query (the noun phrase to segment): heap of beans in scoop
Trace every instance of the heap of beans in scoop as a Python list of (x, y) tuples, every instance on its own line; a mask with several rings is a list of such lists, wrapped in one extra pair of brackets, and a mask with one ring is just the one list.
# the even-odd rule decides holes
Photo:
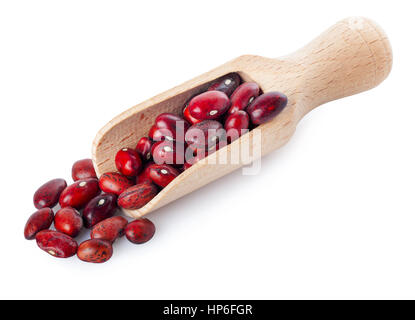
[[(163, 113), (157, 116), (146, 137), (140, 138), (135, 148), (124, 147), (115, 154), (115, 165), (118, 171), (104, 173), (98, 180), (91, 159), (78, 160), (73, 166), (72, 171), (73, 182), (69, 187), (64, 179), (54, 179), (41, 186), (34, 194), (34, 205), (38, 210), (29, 218), (24, 231), (25, 238), (29, 240), (35, 239), (39, 247), (54, 257), (67, 258), (77, 254), (78, 258), (86, 262), (101, 263), (110, 259), (113, 252), (112, 244), (117, 239), (125, 235), (130, 242), (137, 244), (145, 243), (152, 238), (155, 232), (155, 225), (149, 220), (144, 218), (128, 222), (124, 217), (115, 215), (119, 207), (131, 210), (139, 209), (150, 201), (174, 179), (197, 162), (230, 143), (257, 126), (270, 120), (279, 114), (287, 104), (287, 97), (279, 92), (262, 93), (258, 85), (253, 82), (242, 83), (238, 74), (231, 73), (210, 84), (205, 90), (188, 100), (183, 107), (181, 114)], [(90, 238), (78, 245), (76, 238), (84, 227), (91, 229)], [(54, 207), (59, 203), (60, 208), (54, 213)], [(50, 229), (53, 223), (54, 230)]]

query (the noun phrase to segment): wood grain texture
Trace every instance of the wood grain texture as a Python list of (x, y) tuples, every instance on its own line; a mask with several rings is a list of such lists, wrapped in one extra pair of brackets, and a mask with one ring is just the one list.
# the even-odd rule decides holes
[[(303, 48), (293, 54), (277, 59), (273, 59), (250, 55), (244, 55), (133, 107), (113, 119), (99, 131), (93, 143), (92, 158), (98, 176), (109, 171), (115, 171), (114, 158), (116, 152), (123, 147), (134, 147), (139, 139), (147, 133), (157, 115), (164, 112), (181, 113), (184, 103), (192, 96), (202, 91), (215, 79), (231, 72), (238, 72), (245, 81), (256, 81), (264, 92), (275, 91), (284, 92), (288, 97), (288, 106), (275, 119), (258, 127), (226, 147), (198, 162), (175, 179), (145, 206), (137, 210), (124, 210), (129, 216), (138, 218), (175, 200), (247, 164), (243, 163), (210, 164), (215, 157), (231, 159), (240, 157), (236, 145), (240, 144), (248, 147), (251, 154), (256, 155), (250, 161), (254, 161), (258, 154), (264, 155), (284, 145), (291, 137), (299, 120), (312, 109), (327, 102), (371, 89), (383, 81), (388, 75), (392, 66), (392, 51), (385, 33), (373, 22), (365, 18), (349, 18), (339, 22)], [(259, 129), (261, 136), (261, 143), (253, 143)]]

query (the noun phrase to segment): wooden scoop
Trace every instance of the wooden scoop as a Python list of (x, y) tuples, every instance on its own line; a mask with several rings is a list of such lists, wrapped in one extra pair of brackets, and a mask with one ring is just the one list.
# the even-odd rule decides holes
[[(109, 171), (116, 171), (114, 160), (116, 152), (123, 147), (134, 147), (141, 137), (146, 136), (157, 115), (164, 112), (181, 114), (184, 103), (192, 96), (198, 93), (217, 78), (232, 72), (238, 72), (244, 81), (253, 81), (259, 84), (264, 92), (277, 91), (285, 93), (288, 97), (288, 105), (277, 117), (244, 135), (236, 141), (197, 163), (182, 173), (143, 207), (137, 210), (124, 210), (128, 216), (138, 218), (175, 200), (239, 168), (247, 163), (210, 164), (212, 157), (230, 159), (235, 155), (232, 146), (237, 143), (244, 145), (249, 144), (250, 153), (254, 155), (251, 161), (280, 147), (288, 141), (294, 132), (297, 124), (303, 116), (316, 107), (330, 101), (355, 94), (375, 87), (388, 76), (392, 65), (392, 51), (385, 33), (373, 22), (364, 18), (350, 18), (339, 22), (302, 49), (292, 54), (279, 59), (273, 59), (250, 55), (244, 55), (133, 107), (113, 119), (99, 131), (93, 143), (92, 158), (98, 176)], [(254, 143), (254, 137), (257, 130), (261, 130), (261, 143)]]

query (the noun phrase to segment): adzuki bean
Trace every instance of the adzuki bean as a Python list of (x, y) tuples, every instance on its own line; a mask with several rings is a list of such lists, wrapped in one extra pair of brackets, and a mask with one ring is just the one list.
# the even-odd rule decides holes
[(37, 211), (30, 216), (25, 226), (24, 231), (24, 235), (27, 240), (33, 240), (38, 232), (49, 228), (54, 220), (54, 216), (53, 211), (49, 208), (42, 208)]
[(65, 188), (62, 192), (59, 199), (59, 203), (61, 207), (65, 207), (69, 206), (74, 208), (79, 209), (83, 208), (88, 202), (100, 192), (99, 187), (98, 180), (94, 178), (83, 180), (79, 180), (71, 185)]
[(113, 250), (111, 242), (105, 240), (99, 239), (91, 239), (85, 241), (80, 244), (77, 253), (78, 258), (83, 261), (93, 263), (103, 263), (109, 260), (112, 256)]
[(73, 164), (72, 171), (72, 177), (74, 181), (83, 180), (90, 178), (97, 178), (95, 170), (91, 159), (84, 159), (82, 160), (77, 161)]
[(48, 207), (53, 208), (58, 202), (60, 196), (63, 190), (67, 187), (67, 182), (63, 179), (54, 179), (47, 182), (37, 189), (37, 190), (34, 194), (33, 198), (34, 206), (38, 209)]
[(100, 222), (93, 227), (89, 236), (93, 239), (100, 239), (109, 241), (112, 243), (118, 238), (124, 236), (125, 233), (124, 230), (128, 222), (124, 217), (118, 216), (108, 218)]
[(126, 226), (125, 231), (126, 238), (131, 242), (135, 244), (141, 244), (146, 242), (150, 240), (153, 236), (155, 232), (155, 226), (149, 219), (143, 218), (131, 222)]
[(262, 95), (257, 98), (248, 106), (246, 110), (250, 116), (251, 122), (255, 125), (259, 125), (264, 123), (274, 118), (284, 109), (287, 104), (287, 97), (283, 94), (279, 92), (269, 92)]
[(77, 246), (77, 242), (67, 235), (56, 231), (48, 230), (44, 230), (37, 233), (36, 237), (36, 241), (39, 248), (51, 255), (58, 258), (67, 258), (72, 256), (76, 254), (78, 245)]
[(76, 237), (79, 233), (83, 227), (83, 223), (82, 218), (79, 212), (75, 209), (71, 207), (65, 207), (57, 211), (54, 220), (54, 225), (56, 230), (65, 234), (71, 237)]
[(96, 224), (114, 215), (117, 209), (117, 196), (113, 194), (103, 194), (97, 196), (90, 200), (84, 209), (82, 213), (84, 224), (86, 228), (91, 228)]
[(102, 174), (99, 180), (99, 186), (102, 191), (106, 193), (110, 193), (118, 195), (120, 194), (133, 185), (133, 182), (132, 182), (125, 176), (117, 172), (109, 172)]

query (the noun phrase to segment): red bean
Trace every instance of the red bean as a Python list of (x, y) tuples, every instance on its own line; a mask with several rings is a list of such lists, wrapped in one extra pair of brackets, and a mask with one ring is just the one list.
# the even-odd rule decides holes
[(117, 196), (113, 194), (103, 194), (97, 196), (89, 201), (82, 213), (84, 224), (86, 228), (91, 228), (96, 224), (114, 215), (117, 209)]
[(77, 251), (77, 255), (79, 259), (86, 262), (97, 263), (103, 263), (109, 260), (112, 256), (113, 250), (111, 242), (105, 240), (99, 239), (92, 239), (84, 241), (80, 244)]
[(102, 191), (106, 193), (110, 193), (118, 195), (125, 191), (125, 190), (133, 185), (133, 182), (132, 182), (126, 177), (117, 172), (108, 172), (103, 174), (102, 174), (99, 180), (99, 186)]
[(48, 230), (44, 230), (36, 234), (36, 241), (39, 248), (45, 251), (51, 255), (55, 257), (62, 258), (67, 258), (73, 256), (77, 251), (77, 246), (78, 248), (77, 242), (67, 235), (56, 231)]
[(155, 232), (155, 227), (153, 223), (148, 219), (144, 218), (142, 219), (136, 220), (129, 223), (125, 229), (125, 234), (127, 239), (131, 242), (135, 244), (141, 244), (146, 242), (150, 240), (153, 236)]
[(100, 192), (99, 187), (98, 180), (93, 178), (83, 180), (79, 180), (64, 189), (61, 194), (59, 199), (59, 203), (62, 208), (69, 206), (77, 209), (81, 209), (83, 207), (94, 197)]
[(148, 175), (153, 182), (157, 185), (163, 188), (167, 186), (173, 179), (177, 177), (180, 173), (178, 170), (167, 164), (154, 164), (150, 166), (149, 166), (147, 170), (148, 170)]
[(238, 138), (243, 134), (247, 132), (249, 127), (249, 116), (246, 112), (242, 110), (239, 110), (229, 115), (225, 123), (225, 129), (230, 140), (233, 141)]
[(72, 177), (74, 181), (83, 180), (90, 178), (97, 178), (97, 176), (91, 159), (84, 159), (75, 162), (72, 167)]
[(184, 106), (183, 111), (183, 115), (184, 119), (185, 119), (192, 125), (202, 121), (202, 120), (197, 119), (191, 116), (189, 111), (188, 104), (188, 103)]
[(118, 171), (122, 174), (126, 176), (135, 176), (139, 174), (142, 169), (142, 162), (139, 154), (134, 149), (128, 148), (123, 148), (117, 152), (115, 159), (115, 163)]
[(124, 217), (118, 216), (108, 218), (100, 222), (93, 227), (91, 231), (90, 235), (92, 239), (100, 239), (109, 241), (112, 243), (118, 238), (124, 236), (124, 230), (128, 222)]
[(283, 93), (277, 92), (269, 92), (262, 95), (257, 98), (248, 106), (246, 110), (250, 116), (251, 122), (256, 125), (259, 125), (266, 122), (270, 120), (276, 116), (284, 109), (287, 104), (287, 97)]
[(241, 82), (241, 80), (240, 76), (236, 73), (231, 73), (227, 75), (222, 77), (213, 83), (208, 89), (208, 91), (215, 90), (224, 92), (226, 95), (230, 97), (231, 95)]
[(135, 149), (144, 161), (148, 161), (151, 157), (151, 148), (153, 144), (153, 142), (147, 137), (142, 137), (138, 142)]
[(193, 149), (200, 148), (207, 148), (211, 146), (216, 144), (218, 141), (222, 141), (226, 140), (226, 132), (220, 122), (213, 120), (205, 120), (190, 127), (186, 134), (186, 141), (189, 145), (192, 145)]
[(181, 117), (171, 113), (162, 113), (156, 117), (154, 126), (157, 128), (151, 131), (149, 137), (155, 141), (160, 141), (164, 138), (167, 140), (175, 140), (183, 143), (185, 134), (190, 125), (186, 120)]
[(118, 201), (118, 205), (123, 208), (132, 210), (141, 208), (149, 202), (153, 198), (157, 195), (158, 191), (157, 187), (153, 184), (148, 182), (143, 182), (145, 183), (138, 184), (128, 189), (119, 196)]
[(256, 83), (252, 82), (247, 82), (240, 85), (233, 93), (231, 97), (231, 106), (228, 112), (230, 114), (236, 111), (241, 110), (245, 110), (248, 105), (253, 102), (254, 99), (259, 96), (260, 92), (260, 88)]
[(38, 232), (49, 228), (53, 222), (54, 216), (53, 211), (49, 208), (42, 208), (31, 215), (28, 220), (25, 226), (24, 231), (24, 235), (27, 240), (33, 240)]
[(71, 237), (76, 237), (82, 229), (83, 225), (82, 217), (78, 211), (71, 207), (65, 207), (58, 210), (55, 216), (54, 223), (56, 230), (65, 234)]
[(160, 164), (168, 164), (178, 166), (184, 164), (184, 154), (185, 148), (183, 144), (177, 142), (171, 141), (159, 141), (153, 145), (152, 150), (152, 156), (155, 163)]
[(37, 190), (34, 194), (33, 200), (35, 208), (40, 209), (46, 207), (54, 207), (58, 203), (60, 195), (67, 186), (67, 182), (63, 179), (54, 179), (47, 182), (37, 189)]
[(222, 115), (229, 109), (230, 105), (230, 101), (227, 95), (220, 91), (208, 91), (194, 97), (190, 102), (188, 107), (190, 115), (195, 118), (201, 120), (211, 120), (218, 119)]

